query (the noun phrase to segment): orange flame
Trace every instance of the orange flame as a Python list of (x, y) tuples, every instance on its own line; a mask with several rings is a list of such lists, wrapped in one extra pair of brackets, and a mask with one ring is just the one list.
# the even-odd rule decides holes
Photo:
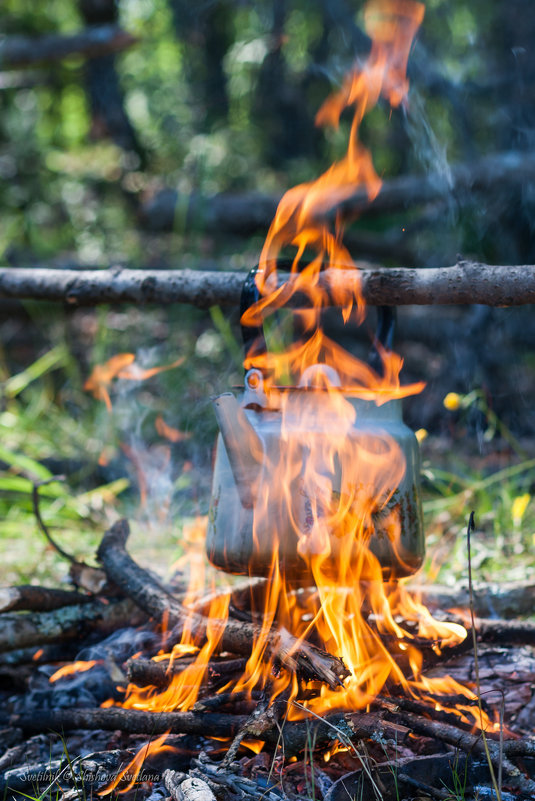
[(158, 415), (155, 421), (155, 427), (158, 434), (163, 437), (174, 443), (181, 442), (191, 438), (191, 433), (181, 431), (173, 427), (166, 423), (161, 415)]
[[(302, 338), (281, 353), (260, 352), (253, 346), (243, 366), (262, 370), (268, 402), (282, 414), (279, 455), (264, 454), (268, 477), (254, 506), (253, 537), (256, 543), (271, 540), (274, 552), (263, 614), (266, 630), (276, 618), (278, 625), (302, 638), (314, 631), (329, 652), (342, 656), (351, 673), (342, 691), (324, 688), (304, 705), (317, 714), (332, 708), (364, 708), (391, 682), (402, 686), (408, 694), (454, 692), (473, 698), (473, 693), (452, 680), (425, 679), (421, 674), (423, 658), (417, 644), (424, 640), (436, 651), (462, 641), (467, 636), (463, 626), (438, 622), (396, 582), (384, 583), (384, 569), (371, 544), (377, 539), (377, 519), (400, 563), (404, 564), (400, 518), (396, 511), (395, 494), (406, 472), (406, 453), (394, 436), (376, 429), (355, 436), (355, 427), (366, 410), (350, 399), (357, 397), (376, 406), (421, 391), (423, 383), (400, 387), (401, 358), (377, 345), (382, 364), (380, 374), (351, 355), (327, 337), (321, 327), (321, 309), (333, 304), (342, 308), (344, 321), (363, 322), (365, 309), (359, 272), (343, 243), (344, 222), (340, 211), (332, 224), (328, 214), (363, 188), (372, 202), (382, 185), (369, 153), (357, 138), (362, 117), (384, 97), (395, 107), (407, 102), (406, 66), (413, 38), (424, 16), (424, 5), (412, 0), (376, 0), (365, 7), (365, 25), (373, 43), (365, 66), (354, 68), (339, 91), (325, 102), (316, 118), (317, 124), (337, 127), (344, 108), (355, 107), (346, 155), (316, 180), (291, 189), (282, 197), (262, 251), (256, 282), (261, 298), (242, 315), (242, 324), (257, 327), (298, 294), (308, 307), (294, 310)], [(297, 538), (297, 549), (317, 590), (302, 609), (280, 570), (277, 557), (288, 528)], [(266, 683), (269, 673), (264, 660), (265, 635), (259, 635), (237, 691)], [(287, 247), (295, 250), (289, 276), (284, 280), (278, 275), (277, 259)], [(317, 392), (293, 392), (278, 385), (287, 374)], [(306, 499), (306, 521), (298, 519), (296, 492)], [(286, 689), (291, 680), (282, 678), (275, 683), (274, 696)], [(334, 493), (333, 475), (339, 476), (340, 489)], [(415, 567), (407, 563), (405, 573), (412, 573)], [(289, 698), (295, 698), (297, 687), (292, 686)], [(290, 717), (299, 715), (292, 706)]]
[(135, 355), (131, 353), (117, 354), (101, 365), (96, 365), (84, 385), (84, 390), (92, 393), (95, 398), (104, 402), (109, 412), (113, 410), (109, 390), (114, 379), (118, 378), (134, 381), (145, 380), (155, 375), (179, 366), (183, 363), (184, 357), (175, 360), (172, 364), (145, 369), (135, 362)]
[(152, 754), (165, 752), (176, 753), (177, 749), (172, 746), (164, 745), (169, 732), (166, 733), (142, 746), (127, 766), (119, 771), (116, 777), (104, 788), (97, 793), (100, 796), (108, 795), (126, 780), (127, 784), (121, 787), (120, 792), (125, 793), (134, 786), (145, 761)]
[[(210, 606), (209, 615), (209, 623), (206, 633), (206, 641), (200, 649), (195, 641), (195, 633), (192, 629), (193, 616), (187, 619), (180, 642), (175, 645), (170, 655), (161, 654), (153, 658), (157, 662), (169, 656), (168, 672), (170, 680), (167, 688), (160, 692), (152, 686), (141, 688), (133, 684), (128, 684), (125, 700), (119, 705), (129, 708), (155, 711), (190, 710), (196, 702), (200, 688), (205, 678), (209, 660), (219, 644), (223, 631), (221, 621), (227, 619), (230, 596), (230, 593), (217, 594)], [(206, 518), (199, 517), (184, 527), (182, 542), (185, 547), (185, 554), (172, 567), (189, 570), (189, 579), (188, 590), (183, 600), (186, 611), (205, 587), (205, 568), (204, 545)], [(195, 655), (194, 660), (188, 663), (182, 671), (174, 673), (173, 666), (184, 655)]]
[[(394, 354), (381, 353), (385, 373), (381, 378), (369, 368), (351, 357), (327, 338), (320, 328), (320, 310), (333, 303), (342, 308), (344, 321), (348, 321), (354, 308), (357, 323), (364, 319), (365, 304), (360, 289), (360, 275), (343, 243), (344, 224), (338, 213), (333, 231), (325, 217), (329, 210), (343, 203), (363, 186), (370, 201), (380, 192), (381, 181), (374, 168), (370, 154), (358, 139), (358, 128), (366, 112), (375, 106), (382, 95), (395, 107), (405, 101), (408, 88), (406, 66), (413, 38), (424, 16), (424, 5), (410, 0), (377, 0), (368, 4), (365, 11), (366, 30), (372, 38), (372, 47), (366, 65), (355, 68), (345, 81), (342, 89), (327, 100), (317, 114), (317, 124), (337, 127), (342, 111), (349, 106), (355, 106), (347, 151), (344, 159), (335, 163), (315, 181), (294, 187), (282, 197), (261, 254), (257, 285), (262, 297), (242, 317), (243, 325), (260, 326), (265, 318), (284, 305), (297, 293), (310, 301), (311, 308), (295, 313), (309, 338), (280, 356), (250, 357), (245, 362), (246, 369), (252, 366), (267, 370), (275, 383), (288, 371), (302, 373), (304, 368), (319, 362), (336, 365), (343, 387), (366, 389), (366, 395), (384, 390), (383, 400), (422, 391), (423, 383), (400, 390), (398, 377), (403, 361)], [(286, 246), (296, 249), (289, 278), (279, 287), (276, 260)], [(309, 253), (314, 254), (309, 265), (302, 267), (302, 258)]]
[(102, 664), (102, 660), (94, 660), (84, 661), (80, 660), (63, 666), (57, 670), (54, 674), (49, 677), (49, 682), (55, 682), (58, 680), (67, 676), (72, 676), (78, 673), (87, 671), (89, 670), (98, 664)]

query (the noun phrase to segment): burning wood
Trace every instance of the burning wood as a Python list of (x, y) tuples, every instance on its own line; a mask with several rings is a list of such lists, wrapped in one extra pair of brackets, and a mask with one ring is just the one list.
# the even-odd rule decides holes
[[(391, 350), (390, 314), (383, 312), (373, 365), (364, 364), (330, 339), (322, 328), (322, 310), (333, 303), (341, 309), (343, 322), (363, 320), (367, 292), (374, 279), (355, 268), (344, 245), (342, 219), (333, 226), (324, 212), (351, 199), (357, 186), (373, 201), (382, 184), (357, 134), (362, 117), (383, 97), (394, 107), (407, 102), (406, 62), (425, 7), (412, 0), (384, 0), (367, 5), (364, 18), (373, 43), (367, 63), (354, 70), (338, 93), (325, 102), (316, 121), (336, 127), (344, 108), (355, 106), (347, 154), (314, 182), (295, 187), (282, 198), (262, 251), (259, 268), (249, 282), (241, 320), (247, 344), (245, 394), (241, 404), (229, 393), (215, 400), (221, 436), (218, 442), (207, 542), (210, 561), (229, 572), (266, 578), (237, 588), (234, 599), (248, 597), (248, 608), (235, 609), (232, 588), (203, 597), (204, 573), (197, 546), (188, 589), (177, 597), (127, 554), (128, 522), (119, 520), (104, 536), (97, 554), (110, 584), (126, 597), (104, 606), (122, 614), (134, 604), (159, 630), (146, 640), (130, 629), (112, 660), (110, 643), (99, 643), (70, 667), (53, 671), (45, 685), (53, 701), (8, 711), (4, 722), (24, 733), (83, 730), (151, 735), (101, 792), (131, 788), (145, 759), (170, 747), (167, 736), (181, 734), (172, 758), (185, 754), (188, 736), (225, 759), (217, 764), (225, 776), (244, 749), (278, 760), (305, 753), (303, 768), (308, 777), (312, 752), (320, 752), (325, 764), (343, 751), (361, 766), (379, 793), (369, 762), (394, 750), (427, 739), (488, 758), (491, 775), (495, 767), (524, 796), (535, 793), (535, 784), (512, 760), (535, 755), (533, 739), (514, 740), (481, 702), (479, 660), (475, 660), (478, 695), (467, 679), (425, 670), (425, 648), (439, 661), (465, 648), (466, 629), (458, 623), (438, 620), (398, 581), (420, 568), (424, 547), (418, 491), (419, 459), (416, 438), (401, 421), (399, 399), (422, 390), (422, 384), (400, 384), (401, 359)], [(6, 615), (6, 649), (70, 635), (77, 624), (98, 618), (95, 602), (41, 614), (36, 626), (29, 614), (21, 625), (33, 633), (15, 636), (16, 624)], [(176, 800), (206, 801), (223, 792), (207, 759), (187, 756), (189, 775), (165, 772), (163, 783)], [(266, 319), (293, 303), (298, 339), (278, 353), (267, 349), (262, 328)], [(94, 371), (86, 387), (111, 407), (107, 386), (115, 376), (136, 377), (132, 355), (122, 354)], [(55, 702), (65, 682), (74, 698), (80, 686), (83, 703), (73, 708)], [(288, 275), (280, 278), (281, 252), (293, 252)], [(259, 784), (239, 787), (241, 796), (253, 796)], [(95, 678), (92, 692), (83, 685), (100, 671), (107, 679)], [(54, 766), (54, 783), (62, 777), (62, 763)], [(153, 283), (135, 290), (154, 296)], [(269, 775), (261, 792), (272, 789)], [(114, 686), (102, 704), (102, 691)], [(480, 621), (481, 632), (493, 628)]]
[[(366, 742), (368, 750), (378, 736), (386, 743), (396, 741), (396, 749), (406, 749), (420, 737), (431, 738), (473, 754), (482, 754), (484, 745), (467, 718), (459, 717), (459, 710), (470, 703), (463, 693), (454, 697), (429, 692), (427, 701), (417, 701), (399, 694), (403, 688), (392, 685), (392, 696), (377, 696), (369, 712), (331, 712), (304, 720), (288, 721), (288, 696), (282, 695), (269, 705), (270, 687), (266, 687), (264, 698), (268, 705), (259, 705), (252, 716), (236, 712), (248, 704), (250, 712), (254, 710), (259, 696), (226, 691), (213, 696), (213, 702), (204, 695), (211, 692), (210, 680), (200, 688), (200, 699), (194, 710), (187, 712), (170, 711), (154, 713), (133, 708), (57, 709), (15, 713), (4, 719), (12, 731), (22, 731), (27, 736), (35, 732), (63, 731), (68, 738), (70, 731), (116, 731), (153, 737), (176, 733), (200, 738), (208, 733), (214, 737), (235, 738), (235, 748), (230, 751), (231, 758), (245, 747), (239, 745), (251, 738), (265, 742), (264, 748), (276, 751), (281, 746), (286, 756), (303, 754), (312, 738), (318, 751), (330, 752), (337, 741), (343, 748), (360, 749), (360, 742)], [(529, 757), (535, 753), (534, 739), (505, 739), (500, 746), (499, 732), (490, 731), (488, 745), (495, 765), (501, 764), (506, 783), (517, 788), (522, 797), (531, 797), (534, 786), (513, 763), (518, 756)], [(218, 659), (229, 686), (236, 682), (247, 660), (228, 656)], [(221, 763), (213, 763), (221, 782), (242, 782), (254, 798), (254, 780), (237, 777), (229, 763), (228, 774), (222, 772)], [(36, 775), (28, 768), (9, 769), (3, 783), (24, 790), (24, 776)], [(148, 662), (160, 673), (169, 671), (170, 661), (159, 657), (155, 661), (139, 658), (130, 659), (129, 665), (140, 664), (142, 678)], [(219, 785), (214, 780), (211, 763), (201, 761), (189, 778), (206, 778), (214, 791)], [(511, 700), (518, 697), (518, 683), (513, 682), (521, 664), (517, 656), (511, 654)], [(173, 672), (187, 669), (196, 657), (184, 651), (184, 655), (176, 657), (171, 666)], [(305, 699), (318, 692), (318, 684), (301, 684), (300, 695)], [(50, 762), (47, 776), (60, 775), (65, 763), (58, 762), (57, 768)], [(66, 675), (56, 679), (51, 687), (64, 682), (66, 688), (71, 679)], [(72, 675), (89, 676), (92, 670), (87, 663), (82, 663), (85, 673)], [(13, 760), (24, 758), (24, 753), (15, 747)], [(242, 584), (236, 593), (243, 604), (245, 590)], [(535, 671), (535, 661), (526, 664), (529, 683), (529, 670)], [(294, 708), (303, 715), (306, 709), (301, 702)], [(253, 591), (257, 592), (263, 582), (252, 582)], [(465, 664), (467, 656), (458, 656), (458, 664)], [(484, 649), (479, 658), (487, 665)], [(188, 777), (185, 773), (177, 777), (183, 782)], [(170, 632), (162, 634), (164, 641), (170, 637)], [(151, 668), (145, 678), (152, 680)], [(443, 658), (447, 657), (449, 649), (444, 649)], [(467, 665), (464, 670), (468, 676), (470, 669)]]
[(264, 640), (264, 646), (267, 657), (277, 658), (282, 666), (297, 672), (305, 679), (325, 681), (331, 687), (337, 687), (348, 673), (343, 661), (308, 643), (301, 643), (287, 632), (265, 631), (260, 627), (228, 620), (210, 619), (190, 611), (163, 590), (126, 552), (125, 546), (129, 531), (127, 521), (119, 521), (106, 534), (99, 548), (98, 555), (109, 578), (137, 603), (146, 612), (160, 622), (165, 621), (172, 630), (172, 636), (177, 642), (185, 631), (193, 630), (195, 639), (202, 639), (211, 629), (216, 632), (218, 648), (236, 654), (250, 655), (254, 642), (261, 636)]

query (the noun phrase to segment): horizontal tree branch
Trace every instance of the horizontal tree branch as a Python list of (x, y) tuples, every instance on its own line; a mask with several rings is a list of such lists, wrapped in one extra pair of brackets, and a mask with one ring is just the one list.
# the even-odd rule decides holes
[(0, 42), (0, 69), (25, 67), (42, 62), (59, 61), (71, 55), (79, 55), (89, 58), (126, 49), (137, 42), (137, 38), (115, 25), (100, 25), (90, 27), (72, 34), (54, 34), (38, 37), (17, 36), (13, 35), (7, 36)]
[(19, 610), (44, 612), (78, 604), (91, 603), (93, 600), (91, 596), (68, 590), (30, 585), (20, 585), (22, 586), (0, 587), (0, 612), (15, 611)]
[[(202, 308), (239, 305), (241, 290), (246, 274), (241, 272), (198, 271), (189, 269), (177, 270), (138, 270), (115, 268), (96, 270), (84, 270), (33, 268), (0, 268), (0, 298), (30, 299), (65, 302), (74, 306), (89, 306), (112, 303), (157, 304), (186, 303)], [(382, 268), (363, 264), (359, 271), (363, 296), (368, 305), (481, 304), (492, 306), (512, 306), (535, 303), (535, 265), (495, 266), (460, 260), (455, 266), (439, 268)], [(327, 270), (320, 279), (327, 288), (340, 280), (341, 271)]]
[[(495, 616), (505, 619), (531, 615), (535, 606), (535, 581), (517, 581), (513, 582), (492, 583), (482, 582), (474, 584), (473, 602), (475, 615), (481, 618), (488, 618)], [(454, 608), (468, 609), (470, 604), (468, 584), (460, 582), (454, 588), (443, 585), (415, 585), (408, 588), (426, 606), (443, 611)]]
[(63, 641), (84, 636), (94, 632), (106, 634), (123, 627), (139, 625), (146, 621), (146, 616), (128, 599), (106, 603), (98, 601), (63, 607), (52, 611), (25, 613), (3, 613), (0, 617), (0, 652), (20, 649), (30, 646), (36, 646)]
[(155, 712), (108, 707), (110, 708), (64, 709), (44, 710), (34, 711), (30, 714), (16, 714), (11, 717), (10, 724), (21, 728), (26, 732), (39, 732), (51, 730), (60, 731), (68, 731), (77, 729), (113, 731), (118, 730), (127, 733), (154, 735), (166, 732), (173, 733), (184, 733), (222, 737), (232, 736), (246, 720), (246, 716), (236, 716), (225, 713), (167, 712)]
[[(384, 181), (379, 195), (370, 203), (366, 190), (360, 186), (352, 196), (339, 205), (331, 205), (326, 200), (323, 212), (326, 218), (332, 218), (339, 212), (348, 218), (364, 215), (377, 215), (402, 211), (424, 204), (452, 200), (461, 205), (474, 198), (472, 193), (491, 190), (498, 199), (501, 193), (505, 200), (504, 189), (509, 186), (521, 185), (535, 178), (535, 156), (524, 151), (490, 154), (472, 163), (454, 165), (449, 169), (426, 175), (406, 175)], [(163, 189), (147, 200), (140, 210), (140, 220), (143, 226), (152, 231), (171, 231), (177, 228), (195, 229), (246, 236), (257, 231), (267, 231), (274, 216), (281, 195), (266, 195), (255, 192), (236, 194), (225, 192), (213, 196), (183, 195), (172, 189)]]

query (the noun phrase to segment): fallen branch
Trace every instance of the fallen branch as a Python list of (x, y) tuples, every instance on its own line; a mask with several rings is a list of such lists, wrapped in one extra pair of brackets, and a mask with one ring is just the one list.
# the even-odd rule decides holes
[[(448, 172), (402, 176), (384, 181), (380, 193), (371, 203), (365, 188), (358, 188), (351, 197), (338, 206), (323, 208), (325, 217), (335, 218), (338, 213), (349, 218), (361, 215), (377, 215), (395, 212), (439, 201), (454, 201), (461, 204), (474, 199), (473, 193), (498, 187), (501, 193), (507, 185), (523, 185), (535, 177), (535, 156), (525, 152), (509, 152), (490, 155), (468, 164), (455, 165)], [(248, 236), (257, 231), (267, 231), (275, 214), (280, 196), (251, 193), (238, 194), (224, 193), (208, 197), (195, 194), (183, 196), (171, 189), (165, 189), (155, 194), (141, 209), (141, 223), (152, 231), (173, 231), (178, 221), (182, 227)]]
[(0, 587), (0, 612), (17, 611), (38, 611), (42, 612), (54, 610), (63, 607), (89, 603), (93, 600), (91, 596), (68, 590), (29, 585), (8, 587)]
[[(30, 299), (63, 302), (76, 306), (92, 306), (111, 303), (156, 304), (186, 303), (201, 308), (215, 306), (238, 306), (246, 273), (239, 272), (199, 271), (189, 269), (175, 270), (138, 270), (115, 268), (96, 270), (35, 268), (0, 268), (0, 298)], [(492, 306), (510, 306), (535, 303), (535, 265), (496, 266), (460, 260), (455, 266), (438, 268), (374, 268), (362, 263), (359, 273), (363, 297), (368, 305), (482, 304)], [(340, 270), (326, 270), (320, 280), (327, 290), (340, 282)], [(292, 298), (288, 305), (299, 304), (299, 298)], [(356, 274), (348, 271), (349, 280)]]
[(178, 734), (193, 734), (203, 736), (232, 737), (247, 720), (246, 716), (237, 716), (224, 713), (164, 712), (159, 713), (113, 707), (108, 708), (88, 708), (44, 710), (35, 710), (30, 714), (19, 714), (10, 716), (10, 725), (18, 727), (26, 733), (36, 733), (50, 731), (94, 730), (117, 731), (132, 734), (159, 735), (166, 732)]
[[(184, 657), (174, 661), (171, 666), (167, 661), (155, 661), (139, 657), (129, 659), (126, 663), (126, 670), (128, 681), (140, 687), (153, 686), (159, 689), (167, 687), (174, 676), (179, 674), (194, 661), (194, 657)], [(239, 658), (217, 661), (213, 660), (207, 663), (207, 680), (212, 683), (225, 681), (233, 675), (239, 676), (244, 671), (246, 664), (245, 658)]]
[[(476, 615), (481, 618), (497, 616), (504, 618), (531, 615), (535, 606), (535, 582), (504, 582), (503, 584), (481, 583), (475, 582), (474, 587), (474, 610)], [(469, 602), (469, 585), (459, 584), (454, 587), (449, 587), (438, 585), (408, 586), (409, 591), (422, 600), (425, 605), (435, 609), (444, 610), (455, 608), (468, 608)]]
[(122, 627), (139, 625), (146, 621), (146, 617), (133, 602), (127, 599), (108, 603), (94, 601), (60, 608), (52, 611), (14, 614), (7, 613), (0, 616), (0, 652), (26, 648), (75, 638), (78, 644), (83, 636), (93, 632), (106, 634)]
[(104, 536), (97, 553), (108, 577), (112, 581), (150, 616), (160, 621), (166, 620), (169, 628), (173, 629), (173, 635), (178, 641), (186, 627), (199, 639), (204, 638), (209, 624), (215, 640), (215, 633), (218, 629), (220, 650), (236, 654), (248, 656), (255, 642), (261, 639), (265, 644), (265, 659), (277, 659), (282, 666), (296, 673), (306, 680), (314, 679), (326, 682), (334, 690), (349, 674), (342, 660), (305, 642), (300, 643), (290, 633), (283, 631), (266, 633), (258, 626), (234, 621), (212, 620), (186, 609), (129, 556), (125, 549), (129, 528), (127, 521), (121, 519)]
[(58, 61), (72, 55), (82, 56), (89, 58), (123, 50), (138, 42), (135, 37), (114, 25), (91, 26), (75, 34), (52, 34), (35, 38), (23, 36), (6, 35), (0, 43), (0, 69), (26, 67), (37, 63)]

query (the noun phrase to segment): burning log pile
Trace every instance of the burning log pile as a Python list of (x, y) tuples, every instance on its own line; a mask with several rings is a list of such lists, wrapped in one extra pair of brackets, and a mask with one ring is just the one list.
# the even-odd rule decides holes
[[(342, 691), (350, 673), (341, 658), (327, 652), (312, 634), (301, 640), (257, 619), (258, 598), (266, 594), (266, 580), (254, 579), (188, 598), (184, 591), (172, 591), (132, 559), (126, 550), (128, 523), (119, 520), (104, 536), (97, 554), (113, 595), (92, 596), (54, 590), (14, 588), (2, 593), (4, 611), (0, 616), (4, 710), (0, 719), (0, 787), (6, 798), (20, 798), (23, 793), (62, 789), (65, 798), (74, 798), (83, 782), (87, 791), (135, 787), (152, 798), (170, 795), (175, 799), (323, 798), (335, 801), (352, 794), (380, 792), (377, 798), (395, 798), (395, 783), (407, 798), (449, 798), (455, 775), (468, 775), (467, 788), (490, 787), (485, 753), (502, 779), (502, 799), (534, 797), (535, 738), (521, 735), (533, 728), (535, 717), (533, 690), (535, 654), (531, 646), (513, 647), (506, 637), (512, 625), (515, 643), (533, 643), (533, 625), (477, 619), (481, 713), (476, 695), (465, 687), (474, 683), (474, 659), (469, 637), (456, 645), (437, 647), (438, 641), (418, 639), (429, 689), (418, 698), (390, 679), (364, 709), (338, 708), (314, 714), (312, 699)], [(271, 678), (255, 689), (238, 689), (262, 628), (266, 645), (262, 658), (271, 668)], [(400, 645), (385, 637), (394, 660), (407, 677), (412, 669)], [(301, 585), (292, 590), (302, 603), (318, 589)], [(293, 679), (278, 696), (273, 691), (282, 673)], [(175, 711), (184, 692), (195, 701), (183, 711)], [(34, 609), (37, 596), (50, 610), (40, 613), (37, 627)], [(229, 609), (228, 620), (213, 619), (213, 609)], [(437, 691), (432, 682), (448, 675), (443, 689)], [(464, 693), (447, 694), (454, 680)], [(502, 633), (500, 647), (493, 643), (498, 627)], [(369, 610), (368, 625), (381, 628)], [(158, 699), (157, 708), (144, 704), (151, 696)], [(488, 722), (484, 739), (480, 727), (483, 716)], [(13, 638), (16, 622), (25, 636)], [(196, 646), (185, 646), (185, 630)], [(57, 627), (42, 624), (46, 615)]]

